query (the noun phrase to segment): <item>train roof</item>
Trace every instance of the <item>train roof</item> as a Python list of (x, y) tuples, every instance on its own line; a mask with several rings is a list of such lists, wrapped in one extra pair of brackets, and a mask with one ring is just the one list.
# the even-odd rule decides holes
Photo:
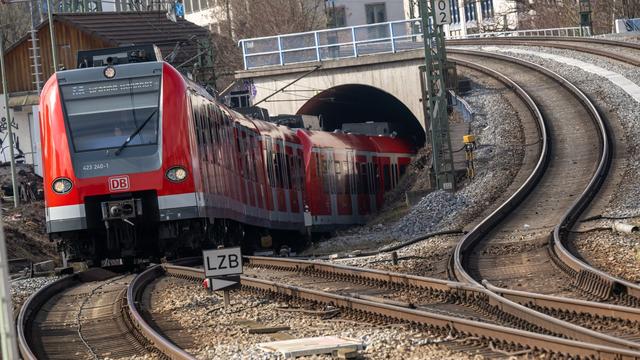
[(400, 153), (415, 154), (416, 152), (415, 146), (410, 143), (410, 142), (400, 138), (387, 136), (368, 136), (369, 139), (374, 145), (379, 153)]
[(344, 149), (352, 149), (369, 152), (390, 153), (401, 153), (414, 154), (417, 150), (407, 141), (402, 139), (386, 136), (370, 136), (344, 133), (340, 132), (331, 132), (317, 131), (298, 129), (298, 136), (305, 145), (313, 147)]
[(314, 147), (325, 147), (345, 149), (355, 149), (363, 151), (375, 152), (377, 150), (374, 144), (366, 136), (334, 132), (330, 132), (307, 130), (299, 129), (297, 133), (302, 142)]

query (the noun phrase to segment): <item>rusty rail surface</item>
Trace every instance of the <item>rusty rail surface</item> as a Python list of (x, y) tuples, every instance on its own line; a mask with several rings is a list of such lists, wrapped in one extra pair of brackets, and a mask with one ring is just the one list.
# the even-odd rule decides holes
[(21, 357), (26, 360), (36, 360), (37, 358), (33, 352), (29, 344), (30, 338), (29, 332), (26, 330), (38, 312), (47, 301), (56, 294), (61, 292), (79, 283), (80, 282), (78, 273), (60, 279), (45, 286), (36, 292), (30, 295), (23, 304), (19, 313), (17, 323), (17, 337), (18, 345)]
[[(617, 53), (599, 48), (578, 45), (578, 44), (601, 45), (606, 45), (638, 50), (640, 51), (640, 44), (628, 43), (617, 41), (610, 41), (597, 39), (579, 38), (560, 38), (556, 37), (548, 38), (522, 37), (516, 38), (488, 38), (447, 40), (447, 45), (454, 46), (500, 45), (531, 46), (535, 46), (562, 49), (571, 50), (609, 58), (636, 66), (640, 66), (640, 58)], [(567, 41), (575, 44), (568, 44)]]
[(140, 333), (164, 355), (171, 359), (178, 360), (192, 360), (196, 358), (189, 354), (164, 337), (146, 322), (140, 313), (137, 304), (146, 286), (151, 282), (164, 274), (164, 268), (160, 265), (156, 265), (141, 273), (132, 281), (127, 290), (127, 298), (128, 310), (133, 324)]
[[(155, 266), (148, 269), (136, 277), (129, 285), (127, 291), (127, 311), (128, 315), (125, 320), (136, 330), (138, 334), (155, 347), (155, 351), (170, 359), (187, 359), (191, 360), (196, 359), (185, 352), (157, 333), (144, 319), (137, 308), (137, 302), (147, 284), (151, 281), (164, 273), (162, 266)], [(17, 321), (17, 338), (20, 354), (23, 359), (33, 360), (37, 359), (30, 345), (30, 334), (27, 330), (42, 307), (51, 297), (73, 286), (81, 283), (81, 272), (60, 279), (47, 285), (31, 295), (24, 303), (19, 313)], [(199, 257), (182, 259), (175, 262), (176, 264), (189, 265), (203, 260)]]
[[(608, 299), (613, 296), (618, 296), (635, 306), (640, 306), (640, 286), (625, 280), (610, 275), (585, 263), (569, 251), (564, 244), (565, 236), (599, 190), (607, 175), (612, 159), (612, 144), (607, 126), (594, 105), (584, 93), (560, 75), (530, 62), (509, 56), (475, 51), (449, 50), (453, 54), (467, 54), (509, 61), (528, 67), (534, 70), (545, 74), (559, 83), (575, 95), (578, 100), (582, 103), (592, 116), (592, 120), (598, 129), (602, 150), (596, 171), (590, 182), (565, 213), (553, 231), (551, 244), (552, 259), (569, 275), (575, 279), (575, 285), (585, 291), (604, 300)], [(476, 282), (465, 272), (461, 259), (463, 253), (489, 232), (483, 222), (465, 236), (456, 248), (454, 256), (455, 260), (456, 274), (466, 281)], [(490, 219), (506, 214), (516, 207), (517, 203), (510, 203), (508, 199), (500, 208), (484, 220), (494, 222)]]
[[(640, 50), (640, 44), (636, 43), (622, 41), (602, 39), (582, 37), (564, 37), (560, 36), (540, 37), (533, 37), (521, 36), (516, 39), (518, 40), (527, 41), (537, 41), (541, 42), (554, 41), (564, 41), (568, 42), (581, 43), (605, 45), (615, 46), (632, 49)], [(497, 42), (504, 41), (508, 41), (517, 38), (495, 37), (493, 38), (482, 38), (474, 39), (472, 40), (485, 41), (493, 41)], [(454, 45), (460, 42), (470, 41), (473, 39), (452, 39), (450, 40), (446, 40), (446, 43)]]
[(337, 276), (352, 281), (369, 281), (383, 285), (392, 285), (399, 288), (426, 290), (436, 293), (448, 293), (461, 300), (470, 299), (482, 299), (506, 313), (521, 319), (540, 326), (554, 333), (558, 333), (581, 341), (592, 342), (609, 346), (640, 349), (640, 344), (593, 331), (552, 317), (526, 307), (528, 305), (534, 305), (560, 311), (566, 311), (604, 317), (609, 316), (631, 321), (640, 320), (640, 310), (636, 309), (593, 302), (576, 300), (555, 296), (545, 296), (524, 292), (516, 292), (491, 286), (485, 283), (486, 288), (473, 283), (464, 283), (424, 277), (380, 270), (341, 265), (324, 262), (283, 258), (245, 256), (244, 265), (263, 267), (284, 271), (301, 272), (310, 271)]
[[(640, 352), (631, 350), (571, 340), (510, 328), (418, 310), (399, 307), (382, 303), (277, 283), (271, 281), (251, 278), (241, 276), (241, 283), (244, 288), (256, 290), (276, 295), (335, 306), (345, 310), (375, 318), (380, 318), (388, 320), (403, 321), (431, 329), (451, 331), (504, 344), (519, 344), (530, 349), (541, 350), (558, 354), (605, 359), (640, 359)], [(200, 280), (204, 279), (204, 271), (200, 269), (169, 265), (162, 265), (168, 275), (187, 279)], [(288, 267), (318, 265), (309, 261), (274, 259), (289, 262)], [(379, 277), (380, 273), (373, 275)]]

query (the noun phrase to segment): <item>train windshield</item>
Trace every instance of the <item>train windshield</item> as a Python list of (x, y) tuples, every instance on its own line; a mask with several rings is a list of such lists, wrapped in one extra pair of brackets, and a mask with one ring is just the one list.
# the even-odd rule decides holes
[[(158, 143), (158, 131), (160, 84), (160, 76), (147, 76), (135, 78), (121, 79), (60, 86), (69, 130), (75, 152), (80, 152), (121, 147), (128, 137), (132, 136), (127, 146), (153, 145)], [(135, 130), (142, 126), (140, 130), (134, 137)]]

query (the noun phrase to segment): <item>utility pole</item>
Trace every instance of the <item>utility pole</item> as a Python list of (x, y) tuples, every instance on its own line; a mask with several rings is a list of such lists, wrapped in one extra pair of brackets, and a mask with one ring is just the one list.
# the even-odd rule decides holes
[(451, 23), (451, 15), (449, 5), (449, 0), (420, 0), (420, 11), (422, 22), (425, 56), (425, 72), (427, 87), (422, 92), (427, 96), (422, 100), (427, 102), (427, 113), (428, 127), (432, 148), (432, 161), (431, 176), (435, 183), (437, 189), (455, 190), (455, 182), (452, 151), (449, 130), (447, 107), (447, 97), (445, 77), (446, 67), (445, 33), (442, 25)]
[(49, 28), (51, 40), (51, 46), (53, 66), (53, 73), (57, 72), (59, 66), (57, 52), (57, 47), (56, 43), (55, 36), (54, 26), (52, 13), (53, 11), (51, 7), (51, 0), (47, 0), (47, 12), (48, 16)]
[(13, 136), (12, 129), (12, 121), (9, 104), (8, 82), (5, 71), (4, 50), (4, 33), (0, 28), (0, 72), (2, 79), (3, 92), (5, 101), (7, 125), (9, 141), (10, 161), (10, 167), (14, 201), (14, 207), (19, 207), (19, 195), (18, 197), (19, 190), (17, 186), (16, 179)]
[[(16, 345), (15, 328), (14, 318), (12, 312), (12, 305), (11, 296), (8, 278), (9, 270), (5, 240), (1, 216), (0, 218), (0, 340), (1, 354), (3, 359), (15, 359), (19, 358)], [(4, 32), (0, 27), (0, 67), (2, 78), (8, 128), (11, 129), (8, 89), (7, 88), (7, 80), (4, 65)], [(11, 169), (14, 197), (14, 201), (17, 201), (17, 190), (15, 182), (15, 172), (13, 158), (13, 145), (11, 132), (9, 132), (11, 155)]]

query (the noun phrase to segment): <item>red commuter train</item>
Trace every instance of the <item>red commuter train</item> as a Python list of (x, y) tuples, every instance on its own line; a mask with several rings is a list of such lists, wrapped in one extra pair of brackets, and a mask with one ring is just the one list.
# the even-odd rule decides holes
[(118, 260), (174, 255), (218, 243), (237, 243), (252, 249), (266, 233), (286, 234), (329, 231), (341, 226), (362, 223), (381, 206), (384, 192), (394, 188), (415, 153), (414, 146), (402, 139), (294, 129), (248, 118), (222, 105), (201, 87), (189, 80), (169, 64), (147, 54), (146, 58), (130, 49), (108, 57), (108, 50), (83, 62), (83, 68), (58, 72), (49, 79), (41, 94), (40, 111), (47, 231), (67, 257), (89, 259), (94, 265), (114, 263)]

